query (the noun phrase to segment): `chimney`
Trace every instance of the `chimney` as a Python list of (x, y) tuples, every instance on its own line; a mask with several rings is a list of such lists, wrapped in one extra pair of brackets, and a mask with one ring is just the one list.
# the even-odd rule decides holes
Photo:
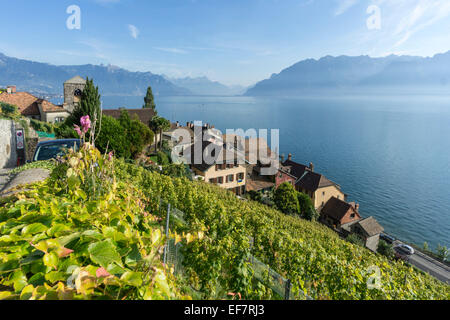
[(9, 94), (16, 93), (16, 86), (7, 86), (7, 93)]
[(359, 211), (359, 203), (355, 203), (355, 209), (358, 213)]
[(284, 163), (285, 161), (284, 162), (285, 156), (283, 153), (280, 157), (281, 163)]
[(190, 127), (192, 130), (194, 128), (194, 124), (191, 120), (189, 128)]
[(288, 160), (291, 161), (292, 159), (292, 155), (290, 152), (288, 155)]
[(176, 126), (177, 128), (181, 125), (179, 125), (179, 121), (176, 121)]
[(309, 168), (311, 172), (314, 172), (314, 164), (311, 162), (310, 161)]

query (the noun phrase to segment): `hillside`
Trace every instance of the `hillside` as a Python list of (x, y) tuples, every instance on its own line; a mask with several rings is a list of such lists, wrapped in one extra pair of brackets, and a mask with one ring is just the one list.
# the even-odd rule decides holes
[(87, 76), (95, 79), (95, 83), (101, 88), (101, 95), (121, 95), (144, 96), (149, 85), (151, 85), (155, 95), (163, 95), (167, 96), (180, 95), (187, 95), (191, 94), (189, 90), (177, 86), (172, 83), (161, 76), (148, 72), (133, 72), (111, 65), (106, 66), (102, 65), (87, 65), (59, 66), (9, 57), (0, 53), (0, 86), (17, 85), (18, 90), (22, 91), (26, 91), (37, 94), (62, 94), (64, 81), (78, 75), (84, 78)]
[(423, 92), (443, 92), (450, 89), (450, 51), (444, 54), (438, 54), (431, 58), (392, 55), (384, 58), (372, 58), (368, 56), (360, 56), (356, 57), (344, 56), (335, 57), (327, 56), (317, 60), (311, 59), (301, 61), (283, 70), (277, 74), (273, 74), (270, 78), (259, 82), (245, 93), (249, 96), (270, 95), (291, 95), (322, 92), (364, 93), (379, 92), (408, 92), (412, 93)]
[[(213, 185), (160, 175), (119, 160), (110, 160), (94, 151), (86, 151), (84, 156), (72, 153), (69, 161), (55, 168), (50, 179), (15, 197), (0, 201), (0, 298), (64, 298), (91, 299), (99, 298), (142, 299), (177, 299), (194, 297), (202, 299), (225, 299), (228, 292), (241, 293), (245, 299), (276, 299), (271, 290), (254, 281), (252, 268), (248, 260), (251, 253), (292, 281), (293, 296), (301, 300), (306, 294), (315, 299), (450, 299), (450, 287), (399, 262), (391, 263), (383, 257), (342, 240), (333, 232), (322, 225), (286, 216), (275, 210), (254, 202), (239, 200), (231, 193)], [(164, 202), (184, 212), (185, 225), (171, 225), (171, 236), (182, 242), (184, 273), (177, 278), (161, 264), (165, 210)], [(367, 284), (375, 266), (380, 269), (380, 289), (369, 288)], [(76, 289), (64, 285), (69, 277), (75, 274), (80, 284)], [(93, 175), (83, 169), (96, 163)], [(93, 183), (91, 177), (99, 177), (97, 182)], [(250, 235), (254, 241), (252, 247), (249, 242)]]

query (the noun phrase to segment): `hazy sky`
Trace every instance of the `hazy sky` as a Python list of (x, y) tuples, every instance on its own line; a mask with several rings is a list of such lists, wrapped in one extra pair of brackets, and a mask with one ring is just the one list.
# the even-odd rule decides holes
[[(0, 52), (11, 56), (56, 64), (112, 64), (134, 71), (149, 71), (174, 77), (203, 76), (229, 84), (249, 85), (266, 78), (300, 60), (308, 58), (318, 58), (328, 55), (359, 55), (384, 56), (390, 53), (429, 56), (450, 50), (450, 0), (78, 0), (18, 0), (10, 1), (2, 0), (0, 12)], [(66, 11), (70, 5), (77, 5), (81, 10), (81, 29), (67, 29), (66, 22), (70, 15)]]

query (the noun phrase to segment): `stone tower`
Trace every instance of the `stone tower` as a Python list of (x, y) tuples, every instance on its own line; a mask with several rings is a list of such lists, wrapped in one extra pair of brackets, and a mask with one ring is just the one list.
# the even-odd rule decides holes
[(64, 84), (64, 101), (63, 108), (69, 112), (72, 112), (76, 106), (80, 103), (81, 94), (84, 89), (87, 81), (79, 76), (75, 76), (73, 79), (67, 80)]

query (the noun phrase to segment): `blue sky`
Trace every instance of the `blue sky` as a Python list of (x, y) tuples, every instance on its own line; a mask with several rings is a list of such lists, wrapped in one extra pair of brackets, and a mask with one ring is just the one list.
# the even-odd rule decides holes
[[(174, 77), (203, 76), (228, 84), (250, 85), (299, 61), (308, 58), (318, 58), (328, 55), (368, 55), (376, 57), (392, 54), (403, 54), (429, 56), (450, 50), (450, 0), (78, 0), (38, 0), (3, 0), (0, 15), (1, 36), (0, 41), (0, 52), (11, 56), (56, 64), (112, 64), (134, 71), (149, 71)], [(66, 10), (72, 4), (81, 8), (81, 30), (69, 30), (66, 26), (67, 15)], [(379, 10), (380, 28), (368, 27), (367, 21), (376, 11), (367, 12), (369, 7), (375, 5)]]

